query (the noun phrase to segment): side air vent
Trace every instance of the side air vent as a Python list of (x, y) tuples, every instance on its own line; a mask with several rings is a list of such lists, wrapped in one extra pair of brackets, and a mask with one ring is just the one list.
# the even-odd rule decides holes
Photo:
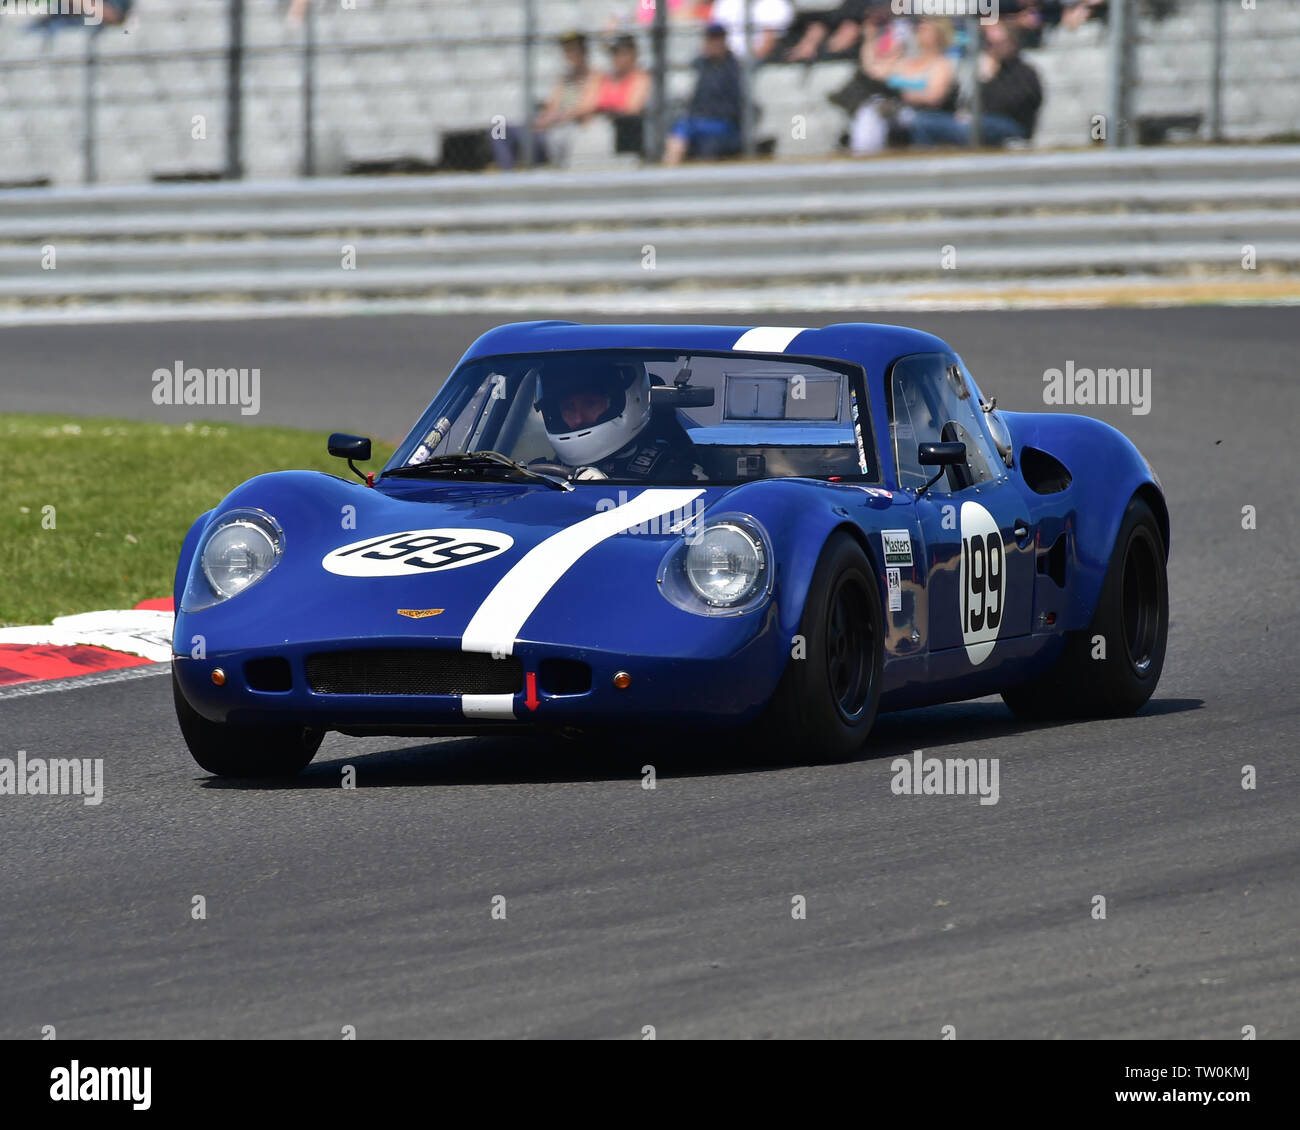
[(293, 689), (292, 673), (288, 660), (280, 657), (265, 657), (247, 661), (244, 665), (245, 679), (250, 689), (261, 692), (287, 692)]
[(592, 684), (592, 671), (587, 663), (574, 660), (555, 658), (542, 659), (539, 666), (538, 679), (541, 691), (549, 695), (581, 695), (590, 692)]
[(1047, 551), (1039, 553), (1037, 557), (1037, 570), (1039, 574), (1046, 575), (1060, 588), (1065, 588), (1066, 572), (1066, 534), (1062, 533)]
[(1067, 467), (1053, 456), (1039, 449), (1031, 447), (1024, 447), (1021, 452), (1020, 461), (1021, 472), (1026, 482), (1033, 491), (1040, 494), (1053, 494), (1064, 490), (1072, 483), (1072, 477)]

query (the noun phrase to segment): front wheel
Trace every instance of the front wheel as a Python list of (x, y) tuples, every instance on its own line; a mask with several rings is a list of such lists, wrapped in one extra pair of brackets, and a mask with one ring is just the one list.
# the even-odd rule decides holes
[(1148, 504), (1135, 496), (1128, 505), (1089, 630), (1069, 636), (1064, 652), (1050, 672), (1032, 682), (1003, 692), (1002, 698), (1017, 716), (1028, 719), (1110, 717), (1134, 714), (1153, 694), (1162, 672), (1168, 634), (1168, 596), (1165, 547), (1159, 526)]
[(882, 687), (884, 624), (879, 587), (864, 551), (853, 537), (843, 532), (833, 535), (823, 549), (806, 598), (799, 639), (792, 641), (790, 658), (779, 686), (754, 730), (764, 751), (774, 758), (814, 763), (832, 763), (848, 760), (860, 751), (875, 721)]
[(311, 762), (323, 739), (323, 731), (301, 726), (266, 726), (252, 727), (212, 722), (195, 711), (185, 699), (173, 669), (172, 677), (175, 707), (180, 728), (191, 755), (201, 768), (217, 776), (250, 778), (291, 776), (297, 774)]

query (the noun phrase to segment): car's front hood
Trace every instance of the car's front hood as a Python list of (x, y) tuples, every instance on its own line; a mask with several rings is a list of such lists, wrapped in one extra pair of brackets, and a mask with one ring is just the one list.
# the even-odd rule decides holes
[(533, 484), (390, 480), (377, 490), (312, 472), (283, 472), (253, 479), (233, 492), (213, 514), (239, 507), (254, 507), (272, 515), (284, 530), (284, 557), (266, 578), (233, 599), (177, 621), (177, 648), (186, 651), (192, 634), (212, 633), (208, 648), (271, 646), (286, 641), (438, 636), (458, 639), (465, 650), (510, 654), (517, 640), (565, 638), (577, 646), (600, 647), (606, 638), (601, 626), (628, 614), (633, 603), (642, 621), (649, 610), (662, 621), (686, 615), (658, 596), (654, 579), (661, 559), (686, 527), (729, 492), (721, 487), (622, 487), (591, 482), (564, 492)]

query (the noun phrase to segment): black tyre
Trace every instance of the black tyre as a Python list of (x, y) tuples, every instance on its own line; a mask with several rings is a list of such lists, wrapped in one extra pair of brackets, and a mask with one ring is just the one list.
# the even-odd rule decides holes
[(771, 759), (815, 763), (832, 763), (852, 759), (862, 748), (876, 718), (881, 692), (883, 666), (884, 620), (878, 583), (863, 549), (853, 537), (843, 532), (833, 535), (823, 549), (807, 595), (800, 630), (804, 643), (802, 658), (791, 657), (773, 698), (754, 729), (759, 748)]
[(1136, 496), (1128, 504), (1090, 628), (1085, 632), (1070, 634), (1061, 658), (1044, 677), (1002, 693), (1003, 699), (1016, 715), (1027, 719), (1109, 717), (1132, 714), (1142, 707), (1154, 692), (1162, 671), (1168, 634), (1168, 596), (1165, 548), (1160, 528), (1149, 506)]
[(311, 762), (323, 739), (323, 731), (300, 726), (248, 727), (212, 722), (196, 712), (185, 699), (173, 670), (174, 701), (180, 729), (192, 756), (201, 768), (217, 776), (249, 778), (291, 776), (298, 773)]

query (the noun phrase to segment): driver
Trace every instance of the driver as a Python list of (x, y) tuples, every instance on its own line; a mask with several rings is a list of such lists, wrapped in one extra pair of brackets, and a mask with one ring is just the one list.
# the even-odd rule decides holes
[(652, 411), (650, 400), (651, 377), (642, 361), (570, 356), (548, 360), (540, 370), (536, 407), (559, 462), (574, 470), (572, 478), (662, 479), (691, 478), (694, 470), (693, 447), (685, 431), (671, 413)]

